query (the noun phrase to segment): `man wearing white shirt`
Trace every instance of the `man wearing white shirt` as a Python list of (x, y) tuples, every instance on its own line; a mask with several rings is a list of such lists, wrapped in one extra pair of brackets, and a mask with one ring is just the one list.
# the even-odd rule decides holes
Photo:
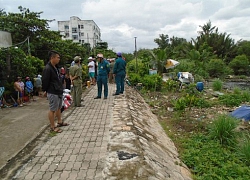
[(91, 83), (91, 84), (95, 85), (96, 84), (95, 77), (95, 62), (94, 62), (92, 57), (90, 57), (88, 58), (89, 62), (88, 65), (89, 71), (89, 75)]

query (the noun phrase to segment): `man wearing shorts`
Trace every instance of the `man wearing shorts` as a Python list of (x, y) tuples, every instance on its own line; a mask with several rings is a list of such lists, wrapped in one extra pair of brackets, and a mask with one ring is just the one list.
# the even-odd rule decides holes
[[(47, 95), (47, 97), (49, 101), (49, 111), (48, 116), (50, 123), (51, 132), (54, 132), (59, 133), (63, 131), (58, 127), (70, 125), (68, 123), (64, 123), (61, 118), (62, 97), (63, 95), (63, 86), (59, 71), (57, 67), (58, 62), (59, 63), (60, 59), (60, 55), (58, 52), (54, 51), (50, 51), (49, 54), (49, 61), (47, 65), (45, 67), (43, 71), (42, 78), (42, 90), (44, 91), (44, 95), (48, 94)], [(58, 121), (57, 126), (55, 126), (55, 116), (57, 116)]]
[(88, 60), (89, 61), (88, 65), (89, 71), (89, 75), (91, 83), (91, 84), (95, 85), (96, 84), (95, 77), (95, 62), (94, 62), (92, 57), (89, 57)]

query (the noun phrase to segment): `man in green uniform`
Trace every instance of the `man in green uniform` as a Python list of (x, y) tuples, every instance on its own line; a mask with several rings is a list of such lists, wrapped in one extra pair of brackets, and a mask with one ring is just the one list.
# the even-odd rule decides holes
[(69, 72), (70, 77), (71, 81), (71, 84), (73, 84), (73, 89), (71, 95), (72, 93), (73, 98), (73, 102), (75, 107), (79, 107), (83, 106), (81, 105), (82, 87), (82, 68), (80, 64), (80, 60), (81, 60), (80, 56), (76, 56), (74, 59), (75, 64), (74, 65), (70, 67)]
[(126, 73), (126, 62), (122, 57), (122, 53), (120, 52), (117, 53), (117, 58), (115, 62), (115, 64), (113, 70), (113, 74), (115, 78), (116, 86), (116, 92), (112, 95), (116, 95), (123, 94), (124, 90), (124, 84)]
[(96, 97), (93, 99), (99, 99), (101, 98), (102, 90), (102, 85), (104, 88), (104, 99), (107, 99), (108, 93), (108, 76), (110, 71), (109, 64), (103, 57), (103, 54), (97, 54), (98, 64), (98, 72), (97, 81), (98, 93)]

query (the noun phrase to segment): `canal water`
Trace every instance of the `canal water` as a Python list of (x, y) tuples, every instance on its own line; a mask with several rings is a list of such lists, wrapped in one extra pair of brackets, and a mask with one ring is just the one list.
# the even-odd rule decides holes
[(250, 82), (243, 82), (232, 81), (228, 82), (223, 82), (223, 86), (224, 88), (232, 90), (233, 89), (237, 87), (241, 89), (246, 90), (248, 89), (249, 91), (250, 87)]

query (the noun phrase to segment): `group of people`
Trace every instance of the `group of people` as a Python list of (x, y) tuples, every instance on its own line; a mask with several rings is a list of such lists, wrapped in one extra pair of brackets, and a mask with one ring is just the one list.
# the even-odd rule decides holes
[(102, 87), (104, 87), (104, 99), (107, 99), (108, 93), (108, 80), (111, 84), (112, 83), (114, 78), (116, 85), (116, 92), (112, 95), (116, 95), (123, 94), (124, 90), (124, 82), (126, 74), (126, 62), (122, 57), (122, 53), (119, 52), (115, 55), (118, 55), (114, 63), (111, 59), (109, 63), (105, 58), (104, 60), (103, 54), (99, 54), (97, 55), (98, 63), (97, 83), (97, 87), (98, 89), (97, 96), (93, 99), (100, 99), (102, 94)]
[[(49, 51), (49, 62), (45, 67), (42, 76), (42, 90), (47, 97), (49, 101), (49, 108), (48, 119), (49, 117), (51, 131), (58, 133), (62, 132), (61, 126), (68, 126), (69, 124), (62, 121), (61, 115), (61, 111), (63, 91), (63, 82), (59, 70), (57, 66), (60, 61), (60, 54), (55, 51)], [(97, 96), (93, 99), (101, 99), (102, 93), (102, 87), (104, 88), (103, 95), (106, 100), (108, 96), (108, 79), (114, 78), (116, 83), (116, 91), (113, 95), (115, 96), (124, 93), (124, 81), (126, 73), (126, 61), (122, 57), (122, 53), (118, 52), (117, 54), (117, 58), (114, 63), (108, 62), (103, 56), (103, 54), (97, 54), (97, 61), (96, 63), (92, 57), (88, 57), (89, 63), (88, 62), (89, 73), (89, 77), (92, 84), (95, 85), (97, 84)], [(73, 97), (73, 106), (78, 107), (84, 106), (81, 104), (82, 88), (82, 76), (81, 57), (77, 55), (74, 59), (74, 62), (69, 69), (69, 76), (70, 82), (72, 86), (71, 90), (71, 94)], [(55, 117), (57, 117), (58, 122), (56, 127), (55, 122)], [(111, 70), (112, 67), (112, 73)]]
[(25, 78), (25, 82), (22, 81), (22, 77), (17, 77), (14, 83), (14, 97), (13, 101), (14, 100), (16, 99), (17, 103), (16, 106), (18, 106), (22, 107), (25, 102), (24, 98), (26, 94), (28, 98), (28, 99), (26, 100), (30, 102), (31, 100), (35, 101), (34, 97), (34, 93), (35, 95), (39, 95), (41, 91), (42, 83), (41, 79), (41, 75), (39, 75), (35, 78), (34, 79), (34, 85), (29, 76)]

